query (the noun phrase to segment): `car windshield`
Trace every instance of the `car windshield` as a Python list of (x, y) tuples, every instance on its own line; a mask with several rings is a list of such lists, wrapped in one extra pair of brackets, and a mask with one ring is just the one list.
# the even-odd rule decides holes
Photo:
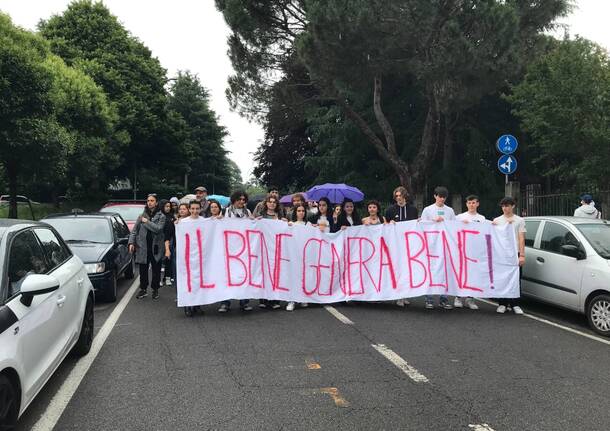
[(139, 206), (121, 205), (117, 205), (115, 206), (111, 206), (105, 207), (100, 210), (101, 212), (112, 213), (116, 213), (120, 214), (125, 221), (135, 221), (142, 213), (144, 209), (144, 205)]
[(610, 225), (601, 223), (597, 224), (577, 224), (576, 226), (579, 230), (587, 239), (591, 245), (600, 256), (606, 259), (610, 259)]
[(113, 243), (113, 238), (110, 225), (105, 218), (71, 217), (69, 218), (57, 218), (45, 219), (44, 222), (54, 227), (66, 242), (71, 243), (79, 242), (88, 243)]

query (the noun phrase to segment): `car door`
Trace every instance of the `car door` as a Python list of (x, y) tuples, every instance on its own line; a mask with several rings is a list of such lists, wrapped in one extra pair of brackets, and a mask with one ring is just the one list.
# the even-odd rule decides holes
[(59, 315), (60, 308), (58, 304), (59, 294), (57, 290), (44, 294), (34, 296), (31, 305), (27, 306), (21, 303), (20, 286), (29, 274), (46, 274), (49, 268), (42, 248), (32, 229), (27, 229), (19, 232), (9, 239), (7, 254), (8, 258), (7, 281), (7, 303), (17, 318), (18, 324), (14, 329), (17, 355), (23, 371), (22, 390), (27, 400), (32, 398), (38, 391), (56, 367), (62, 348), (60, 338), (63, 328), (63, 323)]
[(523, 294), (530, 296), (537, 296), (537, 285), (530, 280), (535, 279), (534, 274), (538, 272), (538, 268), (536, 265), (536, 259), (538, 256), (537, 242), (538, 236), (542, 222), (541, 220), (534, 220), (526, 219), (525, 222), (526, 227), (525, 240), (525, 253), (526, 259), (523, 267), (521, 281), (521, 290)]
[(556, 221), (546, 220), (543, 227), (539, 248), (536, 252), (534, 264), (535, 269), (528, 278), (535, 287), (535, 296), (547, 302), (571, 309), (578, 310), (582, 278), (586, 262), (563, 254), (561, 246), (566, 245), (573, 245), (583, 248), (569, 227)]
[(58, 298), (58, 317), (63, 321), (63, 331), (61, 337), (64, 353), (68, 350), (80, 330), (80, 319), (82, 314), (80, 309), (82, 302), (82, 287), (85, 280), (79, 272), (80, 263), (73, 256), (68, 248), (50, 228), (37, 227), (33, 229), (41, 244), (49, 263), (48, 274), (53, 276), (59, 281)]
[[(128, 238), (129, 234), (128, 229), (120, 217), (121, 216), (113, 216), (111, 219), (113, 227), (113, 231), (115, 240), (117, 254), (116, 257), (116, 265), (118, 273), (124, 271), (127, 265), (130, 261), (131, 257), (129, 253), (127, 244), (120, 244), (119, 241), (123, 238)], [(127, 234), (124, 229), (124, 228), (127, 229)]]

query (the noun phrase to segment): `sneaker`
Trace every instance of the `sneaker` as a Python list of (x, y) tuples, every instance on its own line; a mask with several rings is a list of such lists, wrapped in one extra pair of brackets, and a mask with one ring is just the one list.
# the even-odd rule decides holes
[(502, 305), (499, 305), (496, 310), (497, 313), (504, 314), (506, 311), (506, 306)]
[(223, 305), (222, 303), (218, 309), (218, 312), (223, 313), (227, 313), (225, 312), (229, 311), (229, 306), (227, 304), (223, 303)]
[(184, 311), (186, 316), (188, 317), (192, 317), (193, 315), (193, 311), (191, 307), (190, 306), (186, 306), (185, 308), (184, 306)]
[(172, 280), (168, 278), (165, 281), (165, 285), (168, 286), (172, 286)]
[(463, 308), (463, 304), (460, 297), (455, 297), (454, 302), (454, 307), (457, 308)]
[(306, 308), (308, 307), (308, 303), (304, 302), (305, 303), (300, 303), (300, 305), (302, 308)]
[(259, 301), (259, 308), (267, 308), (267, 303), (261, 301), (260, 303)]
[(440, 305), (443, 309), (450, 310), (454, 308), (455, 307), (448, 302), (441, 302)]
[(520, 306), (514, 306), (512, 307), (514, 314), (520, 315), (523, 315), (524, 313)]
[(426, 302), (425, 304), (425, 308), (428, 309), (434, 309), (434, 304), (431, 302)]
[(400, 307), (404, 307), (405, 306), (404, 299), (400, 299), (396, 301), (396, 305)]
[(272, 309), (277, 309), (281, 308), (281, 306), (279, 302), (278, 300), (278, 302), (274, 302), (271, 306)]
[(246, 312), (252, 311), (253, 307), (248, 304), (247, 304), (241, 307), (242, 312), (243, 311), (247, 311)]
[(139, 293), (136, 295), (136, 299), (140, 299), (144, 298), (148, 296), (147, 290), (145, 289), (140, 289)]
[(154, 289), (152, 294), (152, 298), (153, 300), (157, 300), (159, 298), (159, 294), (157, 289)]
[(467, 298), (466, 300), (466, 304), (469, 309), (474, 310), (478, 310), (479, 308), (477, 304), (475, 302), (473, 298)]
[(289, 302), (286, 307), (286, 311), (293, 311), (295, 308), (295, 302)]

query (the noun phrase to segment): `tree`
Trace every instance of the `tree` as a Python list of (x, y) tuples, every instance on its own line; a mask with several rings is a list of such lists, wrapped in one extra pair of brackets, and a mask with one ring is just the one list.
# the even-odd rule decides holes
[(9, 217), (17, 218), (16, 196), (18, 192), (19, 178), (27, 175), (49, 173), (59, 174), (66, 169), (66, 156), (72, 143), (69, 135), (53, 116), (53, 100), (52, 93), (54, 76), (45, 63), (50, 53), (47, 45), (42, 38), (13, 26), (8, 16), (0, 13), (0, 159), (6, 174), (11, 198), (10, 203)]
[(573, 40), (567, 38), (555, 44), (555, 48), (531, 64), (528, 68), (524, 80), (514, 87), (508, 99), (513, 105), (513, 112), (521, 121), (522, 129), (532, 136), (532, 149), (536, 151), (538, 156), (534, 161), (535, 166), (545, 177), (554, 179), (556, 184), (571, 185), (578, 183), (597, 186), (600, 190), (608, 187), (608, 167), (610, 163), (610, 59), (607, 51), (589, 40), (578, 37)]
[[(541, 31), (549, 27), (554, 19), (567, 11), (567, 0), (543, 0), (535, 2), (473, 1), (385, 0), (274, 1), (261, 3), (235, 0), (216, 1), (232, 31), (231, 56), (236, 74), (231, 80), (230, 96), (235, 106), (247, 112), (268, 103), (271, 87), (268, 83), (296, 53), (309, 72), (310, 80), (300, 85), (314, 85), (319, 91), (319, 98), (336, 104), (358, 128), (383, 161), (389, 166), (402, 184), (415, 191), (421, 191), (442, 141), (446, 165), (451, 161), (455, 130), (462, 112), (478, 103), (484, 95), (493, 94), (518, 72), (531, 49), (536, 46)], [(411, 80), (424, 101), (426, 113), (415, 149), (396, 141), (395, 126), (385, 108), (388, 95), (383, 89), (394, 80)]]
[(83, 71), (102, 87), (112, 103), (116, 105), (118, 116), (116, 131), (110, 140), (111, 154), (120, 155), (120, 164), (116, 170), (112, 164), (107, 167), (120, 176), (126, 176), (132, 173), (135, 166), (146, 167), (157, 165), (158, 159), (152, 156), (160, 144), (158, 138), (169, 133), (166, 128), (171, 120), (167, 118), (165, 85), (167, 81), (166, 73), (157, 59), (152, 57), (150, 50), (128, 32), (101, 2), (94, 3), (89, 0), (79, 0), (70, 4), (63, 14), (54, 16), (39, 24), (40, 33), (49, 41), (52, 51), (63, 59), (67, 65)]
[(170, 88), (170, 94), (167, 108), (179, 114), (185, 123), (185, 144), (189, 150), (188, 159), (188, 168), (183, 172), (188, 173), (191, 184), (205, 184), (212, 193), (227, 194), (231, 189), (231, 184), (234, 174), (230, 166), (223, 141), (228, 132), (220, 125), (215, 113), (209, 106), (209, 95), (197, 76), (187, 71), (178, 73)]

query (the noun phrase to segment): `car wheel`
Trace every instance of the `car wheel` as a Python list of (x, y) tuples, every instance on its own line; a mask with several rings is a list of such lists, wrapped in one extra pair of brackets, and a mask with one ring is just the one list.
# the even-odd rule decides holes
[(92, 297), (88, 296), (87, 302), (79, 336), (77, 342), (73, 348), (71, 353), (74, 356), (80, 357), (86, 355), (90, 350), (92, 344), (94, 327), (94, 310)]
[(130, 262), (124, 273), (125, 279), (133, 279), (135, 275), (135, 265), (133, 257), (132, 257)]
[(116, 302), (117, 296), (117, 275), (116, 271), (114, 271), (111, 276), (111, 280), (109, 288), (105, 294), (105, 300), (108, 302)]
[(0, 374), (0, 430), (10, 430), (14, 428), (18, 419), (19, 405), (18, 392), (8, 377), (4, 374)]
[(610, 336), (610, 295), (604, 295), (595, 296), (590, 302), (587, 311), (587, 317), (590, 325), (595, 332), (605, 336)]

